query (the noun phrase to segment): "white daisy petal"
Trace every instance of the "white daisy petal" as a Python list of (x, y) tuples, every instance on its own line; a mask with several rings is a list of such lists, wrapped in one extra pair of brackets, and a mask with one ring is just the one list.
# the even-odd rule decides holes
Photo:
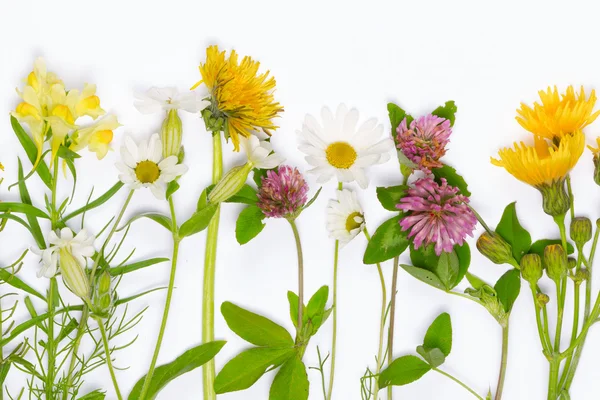
[(362, 209), (359, 204), (354, 193), (347, 189), (336, 192), (337, 199), (331, 199), (326, 210), (327, 222), (326, 227), (331, 238), (339, 241), (342, 247), (349, 242), (361, 232), (364, 227), (364, 215)]

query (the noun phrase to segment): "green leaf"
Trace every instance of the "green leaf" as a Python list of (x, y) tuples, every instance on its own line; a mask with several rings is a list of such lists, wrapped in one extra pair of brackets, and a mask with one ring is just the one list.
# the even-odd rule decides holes
[(78, 400), (104, 400), (106, 396), (105, 392), (102, 392), (98, 389), (88, 393), (82, 397), (79, 397)]
[(480, 278), (475, 275), (468, 272), (467, 272), (466, 276), (468, 281), (474, 289), (478, 290), (488, 285), (487, 283)]
[(499, 300), (502, 304), (506, 312), (509, 314), (519, 294), (521, 285), (520, 272), (515, 269), (511, 269), (501, 276), (494, 287), (496, 291)]
[(294, 348), (282, 348), (255, 347), (242, 352), (228, 362), (218, 374), (215, 379), (214, 384), (214, 389), (217, 394), (221, 394), (246, 389), (253, 385), (266, 371), (270, 366), (279, 366), (291, 357), (295, 356), (296, 352)]
[(118, 182), (111, 187), (108, 191), (85, 206), (80, 208), (61, 219), (63, 223), (87, 211), (91, 210), (100, 206), (104, 204), (114, 196), (124, 185), (122, 182)]
[(308, 303), (307, 308), (307, 313), (309, 318), (313, 318), (317, 315), (324, 313), (329, 294), (329, 290), (328, 286), (324, 285), (319, 289), (317, 291), (311, 298)]
[(448, 165), (445, 165), (440, 168), (436, 168), (432, 170), (432, 174), (434, 175), (435, 181), (441, 184), (441, 178), (446, 178), (448, 185), (458, 188), (460, 194), (470, 197), (471, 193), (468, 189), (468, 185), (462, 176), (457, 173), (456, 169)]
[(169, 258), (153, 258), (145, 260), (125, 265), (118, 267), (114, 267), (109, 270), (111, 276), (117, 276), (122, 275), (144, 268), (160, 263), (169, 261)]
[(125, 229), (134, 222), (141, 219), (146, 218), (151, 220), (157, 223), (162, 226), (170, 232), (171, 232), (172, 228), (172, 221), (168, 216), (161, 214), (153, 212), (148, 212), (144, 213), (138, 214), (128, 220), (124, 225), (117, 229), (117, 233)]
[(15, 288), (23, 291), (41, 299), (42, 300), (46, 301), (46, 297), (24, 282), (15, 275), (10, 273), (6, 269), (2, 268), (0, 271), (0, 280), (4, 282)]
[(211, 204), (206, 207), (196, 212), (185, 222), (181, 226), (179, 230), (180, 237), (187, 237), (195, 234), (207, 228), (208, 225), (217, 211), (218, 208), (218, 204)]
[(446, 291), (446, 287), (436, 275), (432, 272), (426, 269), (408, 265), (401, 264), (400, 266), (407, 272), (414, 277), (421, 281), (438, 289)]
[(435, 253), (435, 249), (433, 245), (423, 246), (415, 250), (414, 245), (410, 247), (410, 257), (412, 264), (416, 267), (422, 268), (430, 271), (434, 272), (436, 268), (439, 261), (439, 257)]
[(458, 276), (459, 268), (459, 264), (458, 257), (454, 251), (450, 253), (442, 252), (439, 258), (438, 263), (434, 272), (443, 284), (448, 291), (452, 289), (455, 285), (454, 284)]
[(250, 205), (241, 211), (236, 222), (236, 238), (239, 244), (246, 244), (260, 233), (263, 229), (265, 225), (263, 222), (265, 216), (261, 209), (255, 205)]
[(259, 187), (262, 185), (262, 178), (267, 176), (267, 169), (262, 169), (254, 168), (253, 171), (253, 179), (256, 185)]
[(430, 349), (423, 346), (418, 346), (416, 349), (417, 353), (433, 368), (437, 368), (445, 362), (446, 357), (439, 348), (434, 348)]
[(446, 357), (450, 354), (452, 346), (452, 328), (450, 315), (447, 313), (442, 313), (435, 319), (429, 327), (424, 338), (423, 346), (428, 349), (438, 348)]
[(439, 117), (444, 118), (450, 121), (450, 125), (453, 126), (455, 121), (455, 114), (457, 111), (457, 107), (454, 101), (451, 100), (446, 102), (444, 106), (441, 106), (435, 109), (431, 114)]
[(374, 264), (382, 262), (398, 256), (404, 252), (408, 246), (409, 242), (407, 236), (409, 231), (402, 231), (399, 222), (403, 215), (399, 215), (388, 220), (378, 227), (368, 244), (363, 259), (364, 264)]
[(29, 217), (37, 217), (47, 219), (51, 218), (43, 211), (31, 205), (22, 203), (8, 202), (0, 202), (0, 212), (15, 212), (22, 213)]
[[(527, 253), (534, 253), (539, 255), (543, 260), (543, 253), (546, 246), (554, 244), (562, 244), (562, 239), (542, 239), (533, 243)], [(567, 242), (567, 254), (574, 254), (574, 248), (571, 243)]]
[(257, 346), (286, 347), (290, 347), (294, 345), (294, 341), (288, 331), (284, 328), (270, 320), (262, 316), (246, 310), (230, 302), (224, 302), (221, 307), (221, 311), (230, 329), (243, 339)]
[(459, 268), (457, 277), (454, 283), (453, 287), (457, 286), (463, 279), (467, 272), (470, 265), (471, 259), (471, 255), (470, 248), (466, 240), (461, 246), (457, 245), (454, 246), (454, 251), (458, 258), (459, 264)]
[[(201, 366), (215, 357), (225, 344), (225, 341), (215, 341), (197, 346), (185, 352), (171, 362), (160, 366), (155, 369), (150, 385), (145, 398), (148, 399), (155, 399), (160, 391), (169, 383), (178, 377)], [(140, 398), (145, 379), (144, 375), (136, 384), (128, 397), (129, 400), (136, 400)]]
[(391, 385), (396, 386), (402, 386), (413, 382), (419, 379), (429, 371), (431, 370), (431, 366), (416, 356), (410, 355), (406, 355), (398, 358), (391, 363), (385, 370), (380, 373), (379, 380), (379, 387), (382, 389)]
[(407, 126), (412, 122), (413, 118), (409, 115), (401, 108), (397, 105), (393, 103), (388, 103), (387, 108), (392, 130), (392, 137), (396, 137), (396, 129), (405, 118), (407, 118)]
[(306, 210), (308, 208), (316, 201), (320, 194), (322, 190), (322, 187), (320, 187), (315, 194), (302, 208), (302, 210)]
[(517, 262), (520, 262), (522, 256), (528, 252), (532, 244), (529, 232), (522, 227), (518, 219), (516, 211), (516, 202), (513, 202), (506, 207), (499, 223), (496, 228), (496, 232), (506, 240), (512, 247), (513, 255)]
[(215, 186), (215, 184), (212, 184), (205, 188), (202, 192), (197, 203), (197, 207), (196, 211), (198, 211), (204, 208), (208, 205), (208, 196), (212, 190)]
[[(299, 300), (297, 295), (293, 291), (288, 291), (287, 296), (290, 307), (290, 316), (291, 320), (296, 327), (298, 323)], [(308, 315), (306, 311), (306, 307), (303, 306), (303, 325), (307, 321)]]
[(80, 155), (61, 144), (56, 154), (60, 158), (64, 159), (65, 160), (73, 161), (76, 159), (81, 157)]
[(405, 196), (408, 188), (406, 185), (397, 185), (399, 186), (381, 187), (377, 187), (376, 192), (377, 192), (377, 196), (381, 204), (386, 210), (398, 212), (399, 211), (396, 205), (400, 203), (401, 198)]
[[(24, 130), (18, 121), (14, 116), (11, 116), (11, 123), (13, 130), (26, 153), (33, 166), (37, 159), (38, 153), (38, 149), (31, 138)], [(40, 159), (36, 167), (36, 171), (37, 173), (48, 188), (52, 189), (52, 176), (44, 160)]]
[(256, 190), (252, 187), (247, 184), (245, 184), (235, 195), (226, 200), (227, 203), (239, 203), (253, 205), (257, 203), (258, 199)]
[[(46, 243), (37, 218), (29, 215), (25, 215), (29, 223), (28, 227), (31, 233), (39, 248), (44, 249), (46, 248)], [(18, 159), (18, 184), (19, 192), (22, 203), (32, 205), (32, 201), (24, 179), (23, 171), (22, 166), (20, 159)]]
[(287, 360), (275, 377), (270, 389), (269, 400), (307, 400), (309, 393), (309, 383), (305, 365), (299, 357), (295, 356)]
[(450, 290), (460, 283), (467, 271), (470, 263), (470, 249), (466, 242), (461, 246), (455, 245), (453, 251), (450, 253), (443, 252), (440, 256), (435, 255), (435, 250), (433, 245), (422, 247), (415, 249), (411, 245), (410, 252), (411, 260), (414, 266), (425, 269), (434, 273), (443, 284), (446, 290)]
[(166, 199), (169, 199), (175, 192), (179, 190), (180, 186), (180, 184), (176, 181), (178, 180), (174, 180), (170, 182), (169, 182), (167, 186), (166, 195)]

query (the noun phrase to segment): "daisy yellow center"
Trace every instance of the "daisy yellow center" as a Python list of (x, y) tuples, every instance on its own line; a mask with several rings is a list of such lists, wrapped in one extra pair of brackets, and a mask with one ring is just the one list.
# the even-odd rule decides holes
[(357, 158), (357, 153), (355, 149), (349, 144), (345, 142), (333, 142), (325, 149), (327, 161), (329, 162), (329, 164), (337, 168), (342, 169), (348, 169), (353, 165)]
[[(353, 213), (349, 215), (346, 221), (346, 230), (349, 232), (353, 231), (352, 230), (360, 228), (362, 224), (362, 221), (364, 218), (362, 214), (358, 212), (353, 212)], [(360, 218), (361, 222), (356, 222), (356, 217)]]
[(135, 168), (135, 173), (138, 180), (142, 183), (154, 183), (159, 178), (160, 174), (160, 169), (156, 163), (148, 160), (142, 161), (137, 164)]

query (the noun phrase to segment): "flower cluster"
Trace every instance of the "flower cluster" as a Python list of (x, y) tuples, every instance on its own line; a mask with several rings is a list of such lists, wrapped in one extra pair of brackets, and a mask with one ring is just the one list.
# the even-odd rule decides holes
[(298, 214), (306, 203), (309, 188), (302, 174), (295, 168), (286, 165), (282, 165), (276, 170), (268, 170), (265, 177), (263, 177), (258, 194), (258, 206), (267, 217), (274, 218), (281, 218), (294, 219)]
[(446, 146), (449, 142), (449, 139), (452, 132), (449, 120), (430, 114), (412, 120), (409, 127), (406, 117), (397, 128), (397, 134), (396, 138), (397, 146), (408, 159), (419, 169), (426, 173), (430, 173), (432, 169), (439, 168), (443, 165), (439, 160), (446, 152)]

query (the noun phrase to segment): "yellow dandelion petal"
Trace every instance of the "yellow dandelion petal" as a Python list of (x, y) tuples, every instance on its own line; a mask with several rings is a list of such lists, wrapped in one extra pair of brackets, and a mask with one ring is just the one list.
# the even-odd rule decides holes
[(539, 96), (542, 104), (535, 102), (532, 108), (523, 103), (517, 111), (518, 115), (516, 119), (523, 128), (535, 134), (551, 140), (556, 137), (561, 138), (574, 132), (581, 130), (593, 122), (600, 115), (600, 111), (593, 112), (594, 106), (597, 99), (594, 90), (591, 91), (590, 95), (587, 100), (583, 86), (577, 95), (573, 86), (569, 86), (564, 94), (560, 95), (556, 86), (553, 88), (548, 87), (546, 91), (539, 91)]

